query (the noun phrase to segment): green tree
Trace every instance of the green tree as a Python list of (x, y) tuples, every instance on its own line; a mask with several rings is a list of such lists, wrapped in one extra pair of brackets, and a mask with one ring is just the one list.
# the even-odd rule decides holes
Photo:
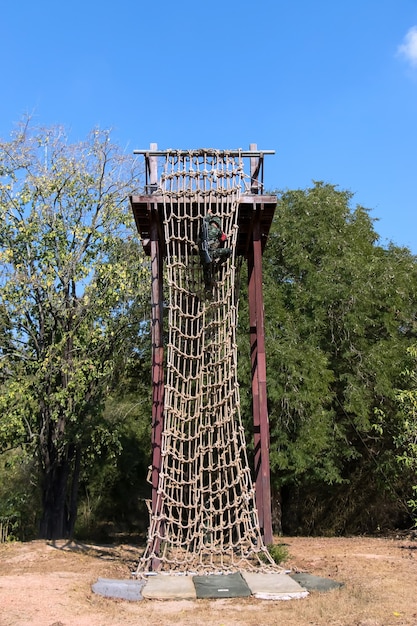
[(113, 381), (112, 388), (107, 396), (103, 417), (108, 429), (117, 436), (118, 449), (114, 454), (114, 446), (101, 446), (101, 455), (96, 451), (88, 457), (89, 463), (85, 463), (80, 486), (80, 511), (77, 519), (76, 532), (78, 536), (101, 538), (108, 540), (115, 533), (128, 532), (131, 538), (131, 533), (143, 532), (147, 529), (148, 513), (146, 502), (151, 496), (150, 485), (147, 480), (148, 468), (151, 461), (151, 424), (152, 402), (151, 367), (151, 341), (148, 324), (143, 322), (140, 335), (136, 342), (136, 347), (127, 361), (126, 366)]
[(33, 480), (36, 475), (35, 461), (29, 450), (24, 447), (3, 452), (0, 456), (0, 543), (3, 535), (3, 540), (23, 540), (32, 539), (37, 536), (37, 513), (39, 508), (38, 493)]
[(411, 346), (408, 350), (410, 357), (410, 363), (404, 371), (404, 388), (398, 391), (397, 395), (402, 411), (404, 419), (401, 428), (396, 439), (396, 443), (398, 448), (398, 461), (403, 469), (410, 477), (410, 481), (412, 494), (408, 502), (413, 515), (414, 524), (417, 525), (417, 344)]
[(142, 317), (144, 286), (146, 294), (148, 269), (133, 229), (127, 198), (138, 186), (140, 174), (135, 160), (111, 144), (109, 132), (93, 131), (84, 143), (70, 144), (61, 129), (32, 130), (27, 125), (21, 127), (10, 141), (1, 143), (0, 177), (0, 257), (2, 266), (0, 278), (0, 300), (2, 343), (0, 357), (0, 446), (5, 449), (23, 445), (32, 449), (38, 462), (42, 507), (39, 536), (51, 539), (70, 536), (75, 524), (79, 478), (84, 456), (116, 442), (116, 435), (102, 421), (104, 403), (112, 378), (129, 356)]
[[(401, 426), (395, 394), (403, 367), (407, 347), (416, 337), (417, 263), (409, 250), (391, 245), (386, 248), (381, 247), (368, 211), (360, 206), (351, 209), (352, 193), (321, 183), (316, 183), (311, 189), (288, 191), (280, 196), (264, 259), (264, 280), (272, 477), (277, 489), (287, 485), (293, 496), (299, 490), (301, 502), (316, 493), (318, 508), (332, 494), (335, 505), (346, 511), (345, 519), (334, 521), (339, 530), (346, 527), (348, 513), (357, 506), (362, 508), (360, 488), (366, 498), (379, 497), (389, 484), (394, 486), (399, 478), (394, 441)], [(349, 485), (356, 485), (351, 497), (355, 502), (336, 503), (335, 494), (349, 494)]]

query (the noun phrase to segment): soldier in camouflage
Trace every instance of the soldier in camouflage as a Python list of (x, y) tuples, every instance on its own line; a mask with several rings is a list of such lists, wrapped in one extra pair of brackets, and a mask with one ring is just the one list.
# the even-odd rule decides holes
[(224, 247), (224, 243), (228, 238), (222, 230), (220, 218), (210, 212), (204, 217), (200, 237), (200, 255), (203, 267), (203, 271), (205, 286), (208, 291), (214, 284), (214, 280), (213, 275), (215, 267), (225, 262), (231, 256), (232, 252), (231, 248)]

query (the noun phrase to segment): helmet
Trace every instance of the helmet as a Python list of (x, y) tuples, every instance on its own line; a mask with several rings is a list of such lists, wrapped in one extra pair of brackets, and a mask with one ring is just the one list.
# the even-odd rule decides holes
[(221, 228), (221, 221), (219, 217), (217, 216), (210, 216), (210, 223), (213, 222), (220, 228)]

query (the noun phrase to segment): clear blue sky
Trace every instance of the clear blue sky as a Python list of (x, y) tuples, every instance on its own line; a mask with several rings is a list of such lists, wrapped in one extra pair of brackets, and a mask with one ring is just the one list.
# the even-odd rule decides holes
[(247, 148), (253, 141), (261, 149), (276, 149), (276, 155), (265, 158), (265, 183), (270, 189), (305, 188), (318, 179), (354, 192), (354, 202), (371, 209), (383, 245), (389, 241), (409, 247), (417, 255), (417, 213), (416, 209), (417, 157), (417, 0), (249, 0), (214, 2), (190, 0), (121, 0), (114, 2), (89, 0), (68, 2), (20, 0), (2, 5), (0, 49), (2, 61), (0, 111), (0, 136), (5, 140), (18, 121), (28, 112), (39, 125), (64, 124), (73, 140), (83, 139), (93, 127), (113, 128), (113, 138), (127, 150), (149, 147), (150, 142), (157, 142), (159, 148)]

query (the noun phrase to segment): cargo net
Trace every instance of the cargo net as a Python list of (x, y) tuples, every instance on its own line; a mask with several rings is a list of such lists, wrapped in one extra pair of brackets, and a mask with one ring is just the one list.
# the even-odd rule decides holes
[[(262, 541), (252, 479), (247, 457), (244, 429), (241, 422), (237, 366), (236, 326), (237, 322), (236, 269), (235, 255), (239, 198), (245, 183), (241, 158), (223, 153), (200, 151), (185, 155), (174, 152), (168, 154), (160, 182), (160, 191), (164, 199), (164, 231), (166, 246), (166, 275), (168, 294), (165, 310), (168, 315), (164, 393), (164, 415), (161, 470), (159, 476), (156, 511), (151, 511), (147, 545), (136, 574), (152, 570), (199, 573), (279, 570)], [(213, 258), (209, 269), (201, 252), (201, 227), (209, 211), (221, 220), (221, 227), (227, 237), (222, 249), (228, 250), (223, 259)]]

